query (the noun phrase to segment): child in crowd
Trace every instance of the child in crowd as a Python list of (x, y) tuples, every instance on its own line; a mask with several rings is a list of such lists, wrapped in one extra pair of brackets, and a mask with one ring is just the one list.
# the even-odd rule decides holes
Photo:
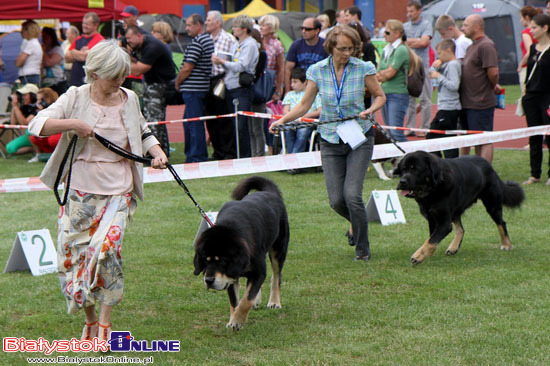
[[(305, 70), (301, 68), (294, 68), (291, 73), (291, 86), (292, 90), (286, 94), (282, 103), (283, 105), (283, 115), (285, 115), (299, 103), (304, 95), (307, 83)], [(307, 142), (313, 129), (308, 127), (289, 131), (285, 131), (286, 149), (287, 153), (297, 153), (305, 151)], [(321, 101), (318, 93), (309, 111), (302, 117), (307, 118), (317, 118), (320, 116), (321, 108)]]
[[(430, 78), (438, 80), (438, 96), (437, 101), (438, 111), (430, 125), (430, 129), (443, 130), (456, 130), (461, 109), (459, 90), (461, 75), (461, 65), (455, 56), (455, 44), (453, 40), (449, 39), (445, 39), (438, 44), (436, 48), (438, 56), (430, 69)], [(458, 157), (458, 149), (450, 149), (444, 151), (445, 158), (451, 158)], [(428, 133), (427, 139), (451, 136), (440, 134), (432, 133)], [(433, 152), (437, 155), (441, 157), (441, 152)]]

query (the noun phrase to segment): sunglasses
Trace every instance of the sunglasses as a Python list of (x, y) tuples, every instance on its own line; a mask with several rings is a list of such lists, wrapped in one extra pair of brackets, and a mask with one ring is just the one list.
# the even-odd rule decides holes
[(355, 52), (356, 48), (354, 47), (335, 47), (335, 49), (342, 53), (347, 53), (347, 52), (351, 53)]
[(384, 34), (389, 36), (390, 34), (391, 36), (391, 32), (389, 31), (385, 31)]
[(302, 26), (299, 28), (303, 31), (311, 31), (317, 29), (317, 28), (304, 27)]

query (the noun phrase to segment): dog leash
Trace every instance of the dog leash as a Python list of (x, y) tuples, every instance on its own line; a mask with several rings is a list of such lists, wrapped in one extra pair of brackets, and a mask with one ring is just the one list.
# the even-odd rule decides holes
[[(311, 122), (307, 122), (295, 121), (287, 123), (283, 125), (275, 126), (272, 131), (298, 130), (296, 129), (321, 125), (331, 123), (335, 123), (355, 119), (361, 118), (357, 115), (355, 116), (346, 117), (327, 121)], [(404, 154), (406, 153), (397, 143), (397, 142), (390, 133), (383, 128), (381, 126), (372, 116), (373, 115), (368, 115), (367, 119), (395, 146)]]
[[(72, 168), (72, 164), (78, 136), (74, 135), (72, 139), (61, 163), (56, 180), (54, 190), (58, 204), (63, 207), (66, 204), (68, 192), (69, 191)], [(151, 164), (152, 159), (134, 154), (113, 143), (107, 139), (95, 133), (95, 138), (105, 147), (111, 151), (127, 159), (146, 164)], [(184, 190), (184, 191), (191, 200), (201, 215), (211, 228), (214, 224), (192, 195), (184, 182), (179, 176), (174, 168), (170, 163), (166, 163), (167, 168), (173, 176), (175, 180)], [(69, 154), (72, 150), (71, 158), (67, 180), (67, 184), (65, 190), (64, 199), (60, 200), (57, 188), (60, 182), (63, 170)]]

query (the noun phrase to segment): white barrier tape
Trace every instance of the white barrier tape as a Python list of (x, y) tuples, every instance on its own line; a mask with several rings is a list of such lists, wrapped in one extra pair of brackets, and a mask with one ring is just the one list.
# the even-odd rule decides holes
[[(321, 165), (320, 151), (293, 154), (269, 156), (197, 163), (173, 165), (182, 180), (218, 177), (245, 174), (253, 174), (274, 171), (314, 167)], [(440, 138), (436, 139), (410, 141), (398, 144), (407, 152), (411, 152), (419, 150), (430, 151), (436, 151), (506, 141), (537, 135), (541, 135), (550, 132), (550, 126), (539, 126), (537, 127), (525, 128), (471, 135)], [(21, 192), (49, 190), (37, 177), (0, 180), (0, 192)], [(173, 181), (173, 176), (166, 170), (159, 170), (151, 168), (144, 168), (144, 183)], [(394, 157), (404, 155), (392, 144), (375, 145), (372, 159), (378, 159)]]
[(146, 122), (146, 125), (160, 125), (178, 123), (191, 122), (195, 121), (208, 120), (222, 118), (230, 117), (234, 117), (237, 115), (234, 113), (230, 113), (232, 114), (218, 115), (206, 116), (198, 117), (194, 117), (185, 119), (175, 120), (160, 121), (154, 122)]
[(20, 125), (4, 124), (0, 124), (0, 128), (9, 129), (26, 129), (29, 127), (25, 125)]

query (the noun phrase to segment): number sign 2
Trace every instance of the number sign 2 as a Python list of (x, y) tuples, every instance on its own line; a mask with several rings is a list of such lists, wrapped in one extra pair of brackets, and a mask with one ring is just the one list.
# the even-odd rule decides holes
[(32, 231), (24, 231), (17, 233), (15, 241), (4, 271), (4, 273), (21, 270), (30, 270), (35, 277), (43, 274), (57, 272), (57, 258), (56, 251), (51, 238), (49, 230), (43, 229)]
[(406, 223), (400, 203), (399, 198), (395, 190), (391, 190), (379, 191), (373, 190), (370, 198), (367, 204), (367, 215), (368, 221), (379, 221), (382, 225), (386, 225), (398, 223)]

